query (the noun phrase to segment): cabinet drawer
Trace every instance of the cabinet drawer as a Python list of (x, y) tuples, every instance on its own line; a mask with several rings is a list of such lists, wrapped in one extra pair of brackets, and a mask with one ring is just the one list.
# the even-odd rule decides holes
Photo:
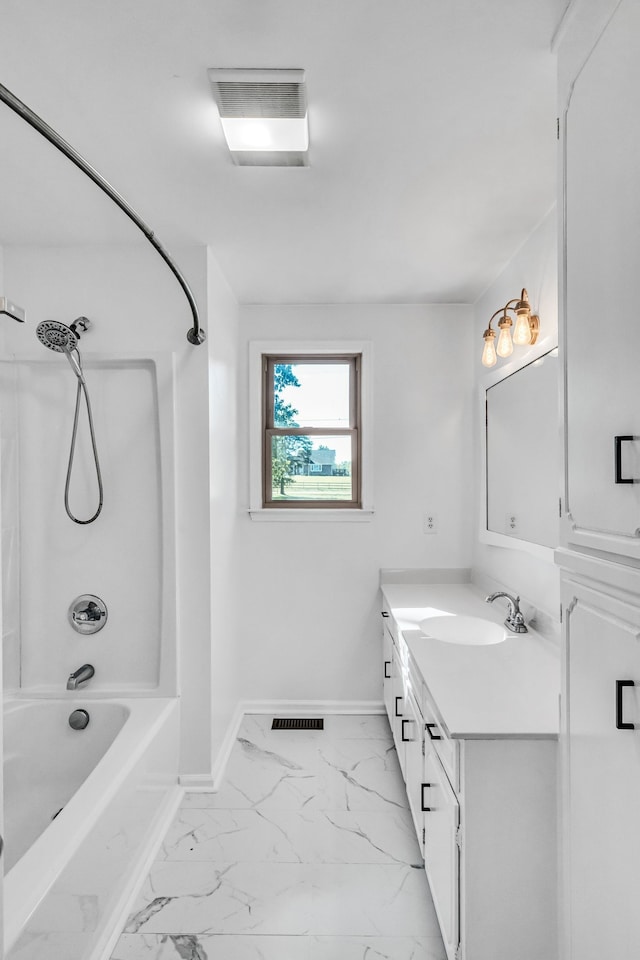
[(381, 616), (384, 627), (389, 633), (396, 644), (398, 640), (398, 634), (397, 625), (393, 616), (387, 606), (383, 603), (381, 611)]
[(423, 705), (426, 737), (432, 745), (443, 766), (453, 788), (458, 791), (460, 787), (459, 780), (459, 759), (458, 742), (450, 737), (440, 722), (428, 696), (425, 694)]

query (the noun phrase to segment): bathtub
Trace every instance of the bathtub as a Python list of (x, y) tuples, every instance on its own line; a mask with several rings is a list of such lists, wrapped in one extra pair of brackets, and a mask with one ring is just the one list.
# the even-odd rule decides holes
[[(127, 877), (132, 878), (177, 801), (178, 701), (174, 699), (81, 700), (75, 697), (62, 700), (9, 700), (4, 705), (4, 784), (6, 857), (4, 886), (5, 954), (8, 960), (54, 959), (81, 960), (98, 956), (109, 926), (127, 895)], [(72, 710), (82, 708), (88, 711), (91, 720), (85, 730), (72, 730), (67, 722)]]

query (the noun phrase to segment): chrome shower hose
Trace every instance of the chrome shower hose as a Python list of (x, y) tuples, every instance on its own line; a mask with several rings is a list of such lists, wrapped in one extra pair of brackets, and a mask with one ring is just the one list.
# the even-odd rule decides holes
[[(94, 521), (100, 515), (103, 505), (103, 489), (102, 478), (96, 442), (92, 411), (89, 395), (82, 371), (81, 359), (78, 349), (74, 348), (73, 350), (64, 350), (77, 378), (77, 388), (73, 428), (66, 479), (64, 501), (66, 513), (72, 521), (78, 524), (88, 524)], [(83, 520), (76, 517), (72, 512), (69, 505), (69, 490), (74, 461), (81, 399), (82, 394), (84, 394), (89, 426), (99, 494), (99, 501), (97, 509), (91, 517)]]

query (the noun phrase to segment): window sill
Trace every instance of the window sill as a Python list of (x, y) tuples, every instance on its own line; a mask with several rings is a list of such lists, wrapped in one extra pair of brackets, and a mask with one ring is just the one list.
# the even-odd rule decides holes
[(268, 522), (367, 522), (372, 521), (374, 514), (373, 509), (290, 509), (282, 508), (278, 509), (258, 508), (248, 510), (251, 521)]

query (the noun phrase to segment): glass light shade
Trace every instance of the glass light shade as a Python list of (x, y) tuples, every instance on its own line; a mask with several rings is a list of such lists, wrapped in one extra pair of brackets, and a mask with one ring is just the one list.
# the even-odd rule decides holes
[(510, 324), (501, 326), (500, 333), (498, 339), (496, 351), (498, 356), (505, 358), (509, 356), (513, 353), (513, 343), (511, 335)]
[(484, 346), (482, 356), (482, 364), (486, 367), (491, 367), (496, 364), (497, 360), (495, 345), (495, 332), (487, 330), (484, 335)]
[(513, 336), (513, 343), (518, 346), (528, 345), (531, 341), (531, 332), (529, 324), (529, 314), (523, 311), (518, 313)]
[(302, 118), (220, 118), (226, 140), (231, 151), (288, 151), (303, 152), (308, 150), (309, 142), (307, 119), (306, 115)]

